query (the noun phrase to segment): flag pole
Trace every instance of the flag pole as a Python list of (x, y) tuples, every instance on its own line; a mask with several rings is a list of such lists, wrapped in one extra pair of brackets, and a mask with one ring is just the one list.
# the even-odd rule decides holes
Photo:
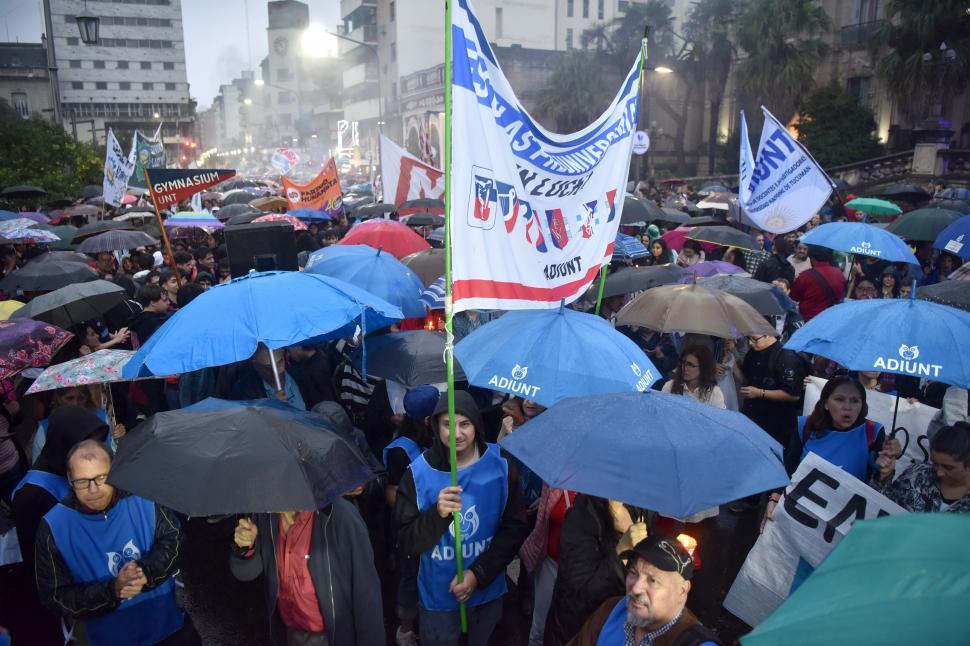
[[(443, 167), (445, 192), (445, 284), (446, 291), (445, 304), (445, 357), (447, 377), (447, 396), (449, 427), (449, 454), (451, 486), (458, 486), (456, 439), (454, 371), (453, 349), (454, 345), (453, 324), (452, 245), (451, 234), (452, 219), (450, 206), (453, 195), (451, 183), (452, 127), (452, 4), (453, 0), (445, 0), (445, 52), (444, 75), (444, 100), (445, 110)], [(460, 512), (455, 512), (452, 519), (455, 541), (455, 557), (458, 583), (463, 583), (464, 577), (461, 541)], [(468, 632), (466, 607), (463, 601), (460, 605), (460, 617), (461, 629), (464, 634)]]
[(155, 213), (156, 218), (163, 244), (170, 267), (176, 278), (178, 288), (182, 288), (182, 283), (172, 250), (155, 197), (147, 167), (143, 170), (148, 191), (151, 198)]

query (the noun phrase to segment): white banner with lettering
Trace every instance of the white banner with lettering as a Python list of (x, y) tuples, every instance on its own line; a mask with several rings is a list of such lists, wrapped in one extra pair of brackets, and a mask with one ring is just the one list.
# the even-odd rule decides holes
[(119, 142), (109, 127), (107, 136), (106, 159), (105, 157), (103, 184), (103, 195), (104, 203), (113, 206), (120, 206), (122, 198), (126, 195), (129, 180), (134, 170), (134, 164), (125, 156)]
[(784, 233), (795, 230), (807, 222), (827, 202), (832, 190), (831, 181), (811, 155), (768, 110), (762, 107), (765, 120), (756, 157), (752, 163), (746, 123), (742, 120), (741, 152), (739, 166), (739, 201), (746, 214), (759, 228), (774, 233)]
[(455, 310), (552, 308), (581, 296), (611, 256), (620, 220), (637, 117), (640, 61), (639, 56), (609, 108), (589, 126), (578, 132), (564, 135), (549, 132), (536, 123), (518, 101), (496, 59), (480, 23), (467, 0), (458, 0), (453, 12), (453, 29), (452, 170), (450, 191)]
[(728, 611), (752, 626), (756, 626), (775, 610), (819, 565), (850, 530), (856, 520), (906, 513), (904, 509), (849, 474), (810, 452), (800, 464), (765, 529), (749, 553), (723, 604)]
[(412, 155), (382, 134), (380, 138), (380, 151), (383, 194), (384, 203), (399, 205), (404, 201), (423, 198), (443, 198), (445, 189), (442, 170), (429, 165)]

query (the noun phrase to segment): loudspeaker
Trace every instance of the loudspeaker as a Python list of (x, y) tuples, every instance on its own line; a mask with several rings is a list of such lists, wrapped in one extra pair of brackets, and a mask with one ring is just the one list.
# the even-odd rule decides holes
[(224, 228), (225, 240), (232, 278), (247, 275), (250, 270), (260, 271), (283, 270), (298, 271), (296, 243), (293, 226), (282, 222), (268, 222), (264, 223), (228, 226)]

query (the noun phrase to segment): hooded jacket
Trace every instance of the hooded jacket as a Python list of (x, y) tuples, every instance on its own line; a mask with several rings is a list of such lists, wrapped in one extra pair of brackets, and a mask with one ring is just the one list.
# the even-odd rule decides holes
[[(469, 570), (474, 572), (479, 588), (487, 586), (498, 576), (503, 575), (507, 566), (514, 558), (529, 532), (526, 510), (517, 470), (509, 462), (508, 481), (508, 495), (500, 526), (488, 548), (481, 553)], [(416, 556), (435, 547), (452, 522), (451, 516), (442, 519), (434, 504), (422, 513), (418, 507), (416, 488), (410, 467), (399, 484), (395, 508), (395, 518), (399, 531), (398, 536), (401, 547), (408, 554)], [(486, 450), (485, 428), (482, 416), (473, 398), (465, 391), (456, 391), (455, 396), (455, 412), (468, 418), (475, 427), (475, 440), (481, 454)], [(449, 449), (439, 439), (422, 454), (432, 468), (443, 471), (450, 470)], [(432, 427), (437, 430), (439, 417), (448, 413), (447, 397), (441, 397), (432, 417)]]

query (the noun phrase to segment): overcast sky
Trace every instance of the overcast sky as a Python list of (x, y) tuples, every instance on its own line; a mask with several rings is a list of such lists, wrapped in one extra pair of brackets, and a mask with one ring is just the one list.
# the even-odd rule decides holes
[[(198, 100), (200, 110), (209, 106), (220, 84), (228, 83), (245, 69), (256, 69), (267, 52), (267, 0), (182, 0), (182, 6), (187, 72), (191, 95)], [(39, 42), (44, 29), (42, 0), (0, 0), (0, 37), (7, 41)], [(309, 5), (311, 23), (320, 23), (329, 30), (334, 30), (339, 20), (339, 0), (303, 0)], [(138, 12), (138, 5), (129, 5), (132, 12)], [(248, 8), (248, 40), (246, 22)]]

